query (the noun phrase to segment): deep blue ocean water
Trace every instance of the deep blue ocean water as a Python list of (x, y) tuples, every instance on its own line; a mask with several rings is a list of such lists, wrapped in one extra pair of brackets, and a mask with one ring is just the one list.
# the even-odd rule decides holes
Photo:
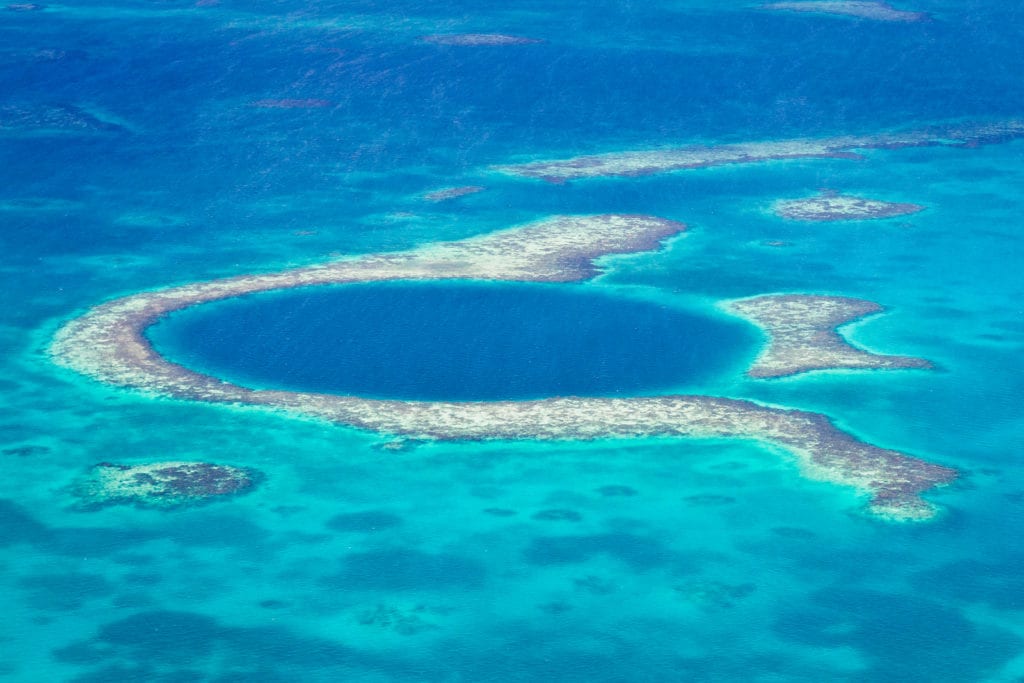
[(636, 395), (693, 386), (748, 359), (758, 337), (741, 323), (626, 297), (596, 293), (591, 288), (544, 285), (418, 284), (384, 285), (378, 284), (307, 288), (256, 295), (186, 309), (150, 329), (150, 338), (161, 353), (184, 366), (252, 388), (269, 388), (415, 400), (497, 400), (568, 396)]
[[(869, 133), (942, 121), (1024, 116), (1024, 14), (1016, 1), (917, 0), (898, 7), (931, 13), (931, 21), (910, 24), (754, 11), (747, 2), (699, 0), (482, 3), (73, 0), (35, 11), (0, 10), (0, 276), (7, 303), (0, 311), (4, 409), (0, 414), (0, 676), (13, 681), (884, 681), (1018, 681), (1024, 678), (1024, 490), (1021, 352), (1024, 342), (1021, 229), (1024, 144), (870, 151), (862, 160), (803, 160), (554, 185), (496, 175), (490, 165), (667, 145)], [(849, 331), (867, 348), (932, 358), (939, 372), (823, 373), (773, 382), (747, 381), (732, 364), (699, 382), (702, 391), (822, 412), (859, 437), (961, 469), (961, 482), (931, 496), (946, 512), (933, 523), (901, 526), (871, 520), (850, 491), (802, 478), (788, 456), (751, 442), (636, 440), (583, 443), (424, 444), (401, 453), (382, 450), (379, 435), (257, 411), (160, 399), (103, 386), (53, 366), (42, 351), (58, 325), (97, 303), (136, 291), (472, 236), (556, 213), (643, 212), (685, 222), (691, 230), (660, 252), (609, 260), (594, 290), (627, 290), (654, 304), (697, 310), (718, 299), (785, 291), (855, 295), (883, 303), (890, 311)], [(259, 468), (267, 478), (251, 495), (188, 510), (159, 511), (120, 506), (89, 512), (77, 509), (70, 485), (93, 463), (200, 459)], [(928, 207), (905, 220), (819, 225), (784, 222), (766, 210), (775, 199), (805, 196), (823, 188)], [(471, 48), (423, 43), (419, 35), (494, 31), (541, 39), (535, 44)], [(468, 183), (488, 189), (451, 202), (425, 203), (423, 192)], [(266, 99), (324, 99), (328, 106), (297, 110), (253, 106)]]

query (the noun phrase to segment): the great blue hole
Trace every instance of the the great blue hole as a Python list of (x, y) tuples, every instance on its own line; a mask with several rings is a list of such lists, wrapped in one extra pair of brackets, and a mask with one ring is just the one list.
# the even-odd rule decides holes
[(160, 353), (185, 367), (253, 388), (341, 394), (366, 397), (424, 400), (491, 400), (573, 396), (616, 396), (652, 393), (695, 385), (734, 365), (752, 349), (754, 338), (745, 325), (717, 316), (582, 286), (461, 282), (427, 283), (404, 282), (311, 287), (262, 293), (194, 307), (175, 313), (146, 332)]

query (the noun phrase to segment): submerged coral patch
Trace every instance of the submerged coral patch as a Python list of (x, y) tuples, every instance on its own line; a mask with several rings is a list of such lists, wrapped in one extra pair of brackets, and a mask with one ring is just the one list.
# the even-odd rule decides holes
[(926, 20), (928, 15), (921, 12), (896, 9), (887, 3), (863, 0), (799, 0), (795, 1), (776, 2), (763, 5), (762, 9), (769, 10), (842, 15), (872, 20), (894, 22), (916, 22)]
[(421, 37), (421, 41), (442, 45), (471, 46), (496, 46), (528, 44), (540, 42), (539, 40), (520, 36), (501, 34), (466, 33), (462, 34), (434, 34)]
[(595, 490), (601, 495), (607, 497), (631, 497), (637, 495), (637, 491), (631, 487), (623, 485), (606, 485)]
[(439, 202), (477, 193), (482, 192), (485, 188), (481, 186), (461, 186), (457, 187), (452, 187), (444, 188), (429, 192), (422, 196), (424, 200), (432, 202)]
[(507, 174), (559, 183), (588, 178), (641, 176), (679, 170), (801, 159), (861, 159), (861, 150), (878, 149), (897, 149), (911, 147), (980, 145), (1024, 137), (1024, 121), (1012, 120), (996, 123), (954, 124), (910, 131), (860, 136), (775, 140), (711, 146), (692, 146), (606, 153), (554, 160), (499, 166), (494, 170)]
[(582, 516), (578, 511), (567, 509), (547, 509), (536, 512), (532, 517), (534, 520), (545, 521), (560, 521), (577, 522), (582, 520)]
[(773, 204), (772, 211), (779, 217), (794, 220), (816, 222), (879, 219), (913, 214), (922, 211), (925, 207), (915, 204), (890, 202), (828, 192), (825, 192), (813, 197), (778, 201)]
[(132, 465), (104, 462), (95, 466), (75, 485), (75, 492), (86, 504), (98, 506), (118, 504), (134, 504), (145, 507), (165, 508), (192, 505), (247, 492), (255, 486), (258, 476), (254, 470), (202, 462), (169, 461)]

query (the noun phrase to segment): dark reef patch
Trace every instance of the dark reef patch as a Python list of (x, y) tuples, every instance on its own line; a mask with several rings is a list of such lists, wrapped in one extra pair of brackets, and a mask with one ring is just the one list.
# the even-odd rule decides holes
[(0, 520), (4, 520), (0, 525), (0, 547), (21, 543), (35, 544), (45, 542), (51, 538), (50, 532), (47, 527), (36, 520), (19, 506), (10, 501), (0, 499)]
[(150, 586), (155, 585), (161, 582), (163, 578), (159, 573), (143, 572), (132, 572), (122, 576), (120, 580), (126, 584), (138, 586)]
[(582, 515), (577, 511), (566, 509), (548, 509), (539, 511), (532, 516), (532, 519), (542, 521), (559, 521), (578, 522), (582, 520)]
[[(791, 610), (776, 621), (773, 631), (782, 638), (819, 648), (854, 647), (867, 659), (869, 667), (853, 681), (871, 681), (948, 680), (953, 681), (984, 680), (998, 671), (1001, 665), (1020, 653), (1022, 641), (1010, 632), (994, 627), (983, 627), (968, 620), (964, 613), (935, 602), (907, 595), (841, 588), (816, 592), (807, 606)], [(975, 656), (979, 652), (986, 652), (986, 657)]]
[(225, 680), (265, 681), (282, 677), (287, 680), (302, 680), (314, 673), (322, 677), (328, 671), (338, 680), (353, 680), (372, 671), (386, 679), (406, 681), (413, 672), (397, 658), (382, 659), (363, 653), (332, 640), (300, 635), (279, 626), (236, 627), (223, 625), (214, 619), (202, 614), (179, 611), (156, 610), (137, 613), (101, 626), (94, 638), (54, 650), (54, 657), (61, 661), (88, 664), (110, 661), (118, 663), (89, 672), (84, 680), (137, 680), (133, 679), (104, 678), (115, 667), (141, 671), (145, 681), (176, 680), (181, 662), (200, 663), (215, 657), (222, 657), (221, 677)]
[(393, 631), (400, 635), (409, 636), (416, 635), (426, 631), (435, 630), (439, 627), (425, 617), (432, 612), (425, 605), (416, 605), (408, 609), (402, 609), (396, 606), (378, 605), (373, 608), (360, 611), (357, 615), (357, 622), (365, 626), (374, 626)]
[(736, 502), (736, 499), (730, 496), (715, 494), (697, 494), (682, 498), (685, 502), (691, 505), (706, 507), (711, 507), (728, 505)]
[(607, 497), (631, 497), (637, 495), (637, 491), (629, 486), (621, 485), (606, 485), (595, 490), (601, 495)]
[(327, 521), (326, 526), (334, 531), (347, 532), (372, 533), (402, 525), (402, 518), (390, 512), (373, 510), (335, 515)]
[(239, 549), (253, 549), (257, 551), (265, 545), (269, 539), (271, 533), (245, 516), (234, 514), (213, 514), (206, 510), (189, 512), (171, 517), (166, 523), (157, 527), (161, 536), (169, 538), (178, 544), (191, 547), (229, 547)]
[(509, 517), (517, 515), (517, 511), (505, 508), (487, 508), (482, 511), (489, 515), (497, 517)]
[(756, 585), (752, 583), (731, 584), (719, 581), (697, 581), (672, 587), (674, 591), (683, 599), (706, 611), (712, 611), (731, 608), (738, 602), (752, 594), (756, 589)]
[(956, 601), (983, 602), (1001, 610), (1024, 610), (1024, 577), (1019, 569), (1024, 565), (1024, 555), (1019, 555), (1000, 558), (999, 562), (986, 562), (970, 559), (945, 564), (937, 568), (917, 573), (912, 579), (912, 585), (918, 590)]
[(586, 576), (573, 579), (573, 584), (576, 589), (595, 595), (607, 595), (617, 591), (617, 586), (612, 580), (594, 575), (588, 575)]
[(324, 578), (324, 584), (330, 587), (347, 590), (358, 589), (390, 591), (397, 590), (448, 589), (454, 587), (473, 588), (481, 585), (487, 575), (483, 565), (469, 558), (448, 554), (432, 554), (410, 549), (385, 549), (347, 555), (343, 560), (343, 567), (340, 573)]
[(77, 610), (89, 601), (109, 596), (114, 592), (114, 586), (101, 575), (79, 572), (56, 574), (38, 574), (27, 577), (19, 581), (19, 585), (26, 591), (28, 603), (36, 610), (64, 612)]
[(5, 456), (22, 457), (29, 457), (43, 455), (51, 451), (50, 447), (34, 444), (4, 448), (0, 453)]
[(801, 540), (809, 540), (817, 538), (817, 534), (810, 530), (798, 527), (775, 527), (770, 530), (773, 534), (782, 538)]
[(538, 609), (539, 609), (546, 614), (555, 616), (572, 611), (573, 607), (571, 604), (565, 601), (554, 601), (538, 605)]
[(650, 538), (626, 533), (604, 533), (606, 534), (586, 535), (549, 536), (534, 539), (525, 551), (525, 558), (528, 563), (536, 565), (558, 565), (584, 563), (596, 555), (606, 555), (617, 559), (637, 570), (647, 569), (668, 563), (673, 559), (672, 553), (660, 542)]

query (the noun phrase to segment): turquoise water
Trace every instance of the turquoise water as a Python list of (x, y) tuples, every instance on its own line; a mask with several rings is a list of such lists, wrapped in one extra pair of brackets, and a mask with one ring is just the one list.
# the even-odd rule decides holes
[(543, 285), (487, 285), (465, 284), (356, 285), (299, 289), (256, 295), (187, 309), (152, 327), (148, 335), (161, 354), (190, 368), (251, 387), (418, 400), (496, 400), (567, 396), (635, 395), (680, 386), (693, 386), (748, 359), (759, 338), (746, 324), (631, 297), (602, 294), (592, 288)]
[[(82, 0), (35, 12), (0, 12), (0, 87), (20, 116), (0, 108), (0, 279), (3, 283), (0, 478), (0, 675), (14, 681), (968, 681), (1016, 681), (1024, 677), (1020, 528), (1024, 519), (1020, 353), (1024, 342), (1019, 275), (1024, 143), (973, 148), (876, 150), (859, 160), (804, 160), (553, 186), (494, 174), (492, 164), (670, 144), (862, 133), (951, 119), (1023, 115), (1022, 15), (1014, 3), (924, 0), (899, 7), (931, 12), (933, 21), (908, 25), (751, 11), (740, 2), (524, 3), (510, 9), (469, 4), (277, 2), (270, 5)], [(99, 302), (136, 291), (477, 235), (554, 213), (644, 212), (686, 222), (691, 230), (660, 252), (608, 260), (595, 288), (622, 289), (693, 310), (719, 299), (784, 291), (855, 295), (888, 305), (889, 313), (853, 327), (849, 335), (868, 348), (931, 358), (939, 372), (823, 373), (770, 382), (748, 381), (731, 368), (701, 381), (701, 391), (824, 412), (858, 437), (961, 469), (960, 482), (931, 496), (946, 512), (929, 524), (899, 526), (868, 519), (850, 491), (802, 478), (786, 454), (738, 441), (617, 440), (588, 443), (438, 443), (390, 452), (374, 434), (255, 410), (160, 399), (100, 385), (53, 366), (42, 351), (59, 324)], [(200, 459), (259, 468), (267, 478), (251, 495), (187, 510), (77, 509), (70, 485), (94, 463)], [(908, 219), (821, 225), (784, 222), (768, 213), (773, 200), (811, 195), (821, 188), (927, 206)], [(418, 42), (417, 35), (460, 31), (509, 33), (541, 38), (544, 43), (498, 48), (445, 47)], [(465, 183), (488, 189), (450, 202), (425, 204), (424, 192)], [(331, 105), (312, 109), (266, 109), (249, 104), (267, 98), (316, 98)]]

